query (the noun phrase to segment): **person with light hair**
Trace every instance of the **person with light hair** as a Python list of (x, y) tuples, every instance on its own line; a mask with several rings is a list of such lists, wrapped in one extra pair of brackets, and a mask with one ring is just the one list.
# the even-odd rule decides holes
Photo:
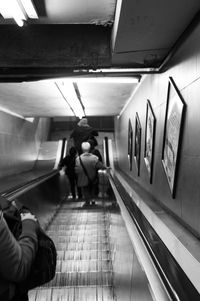
[(83, 142), (81, 145), (82, 150), (84, 153), (88, 152), (89, 153), (91, 146), (89, 142)]
[(97, 181), (98, 171), (100, 169), (106, 169), (102, 162), (100, 162), (99, 158), (90, 152), (90, 150), (91, 146), (89, 142), (84, 142), (81, 144), (82, 154), (80, 155), (76, 158), (75, 171), (77, 175), (77, 185), (82, 189), (82, 193), (86, 202), (86, 205), (90, 205), (90, 203), (95, 204), (95, 199), (94, 201), (95, 193), (94, 191), (95, 187), (95, 181)]

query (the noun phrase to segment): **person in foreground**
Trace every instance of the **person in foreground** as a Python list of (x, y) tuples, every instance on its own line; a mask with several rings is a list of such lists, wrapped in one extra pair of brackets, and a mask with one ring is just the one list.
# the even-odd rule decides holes
[(103, 164), (98, 158), (97, 156), (93, 155), (90, 151), (91, 146), (89, 142), (83, 142), (81, 145), (82, 150), (82, 154), (76, 158), (75, 171), (77, 175), (78, 179), (77, 185), (82, 188), (83, 195), (86, 201), (86, 205), (89, 205), (91, 201), (93, 205), (95, 202), (93, 198), (95, 197), (95, 182), (97, 178), (97, 174), (99, 169), (107, 169)]
[(24, 301), (28, 300), (28, 293), (21, 295), (17, 289), (17, 285), (23, 282), (28, 277), (33, 261), (35, 257), (38, 245), (37, 233), (38, 227), (37, 221), (34, 215), (30, 213), (21, 213), (22, 227), (22, 233), (17, 241), (9, 229), (3, 215), (1, 208), (0, 209), (0, 300), (5, 301)]

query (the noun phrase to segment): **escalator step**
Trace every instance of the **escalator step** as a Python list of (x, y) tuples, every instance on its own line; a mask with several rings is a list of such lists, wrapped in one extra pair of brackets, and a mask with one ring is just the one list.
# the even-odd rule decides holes
[(114, 301), (113, 289), (112, 254), (112, 247), (109, 236), (110, 226), (110, 214), (108, 209), (106, 210), (104, 206), (98, 208), (80, 209), (80, 204), (76, 203), (65, 203), (57, 212), (48, 228), (47, 233), (54, 241), (57, 251), (57, 261), (56, 274), (53, 280), (34, 290), (30, 291), (29, 296), (29, 301), (66, 301), (70, 300), (77, 301)]
[(98, 286), (100, 287), (87, 287), (69, 288), (65, 288), (59, 289), (55, 288), (49, 289), (43, 289), (36, 291), (31, 291), (29, 294), (29, 301), (50, 301), (48, 300), (55, 301), (75, 301), (73, 300), (80, 301), (113, 301), (113, 292), (112, 287), (104, 287)]
[(103, 272), (100, 271), (96, 272), (76, 272), (68, 273), (70, 272), (64, 273), (56, 273), (56, 275), (53, 280), (43, 286), (44, 287), (65, 287), (76, 286), (74, 287), (81, 286), (111, 286), (112, 284), (112, 272)]

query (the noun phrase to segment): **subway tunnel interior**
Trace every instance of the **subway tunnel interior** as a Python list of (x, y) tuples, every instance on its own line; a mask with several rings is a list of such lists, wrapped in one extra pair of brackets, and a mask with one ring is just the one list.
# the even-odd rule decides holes
[[(199, 178), (200, 174), (199, 111), (200, 46), (199, 1), (162, 1), (100, 1), (39, 1), (33, 0), (38, 18), (25, 17), (22, 26), (18, 26), (12, 15), (0, 9), (0, 33), (2, 37), (0, 47), (0, 187), (1, 195), (26, 205), (36, 214), (42, 226), (55, 242), (58, 254), (56, 276), (51, 282), (30, 292), (28, 300), (102, 300), (199, 300), (200, 244), (200, 224), (199, 220), (200, 202)], [(110, 170), (109, 174), (100, 173), (102, 194), (91, 208), (85, 208), (84, 201), (72, 201), (69, 197), (69, 184), (64, 174), (58, 170), (58, 164), (68, 150), (70, 133), (81, 117), (86, 116), (90, 125), (98, 130), (98, 148)]]

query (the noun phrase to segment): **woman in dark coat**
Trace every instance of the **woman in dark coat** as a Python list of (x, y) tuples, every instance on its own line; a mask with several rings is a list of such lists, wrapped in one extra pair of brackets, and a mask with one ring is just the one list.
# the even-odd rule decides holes
[(70, 139), (73, 139), (74, 145), (80, 155), (82, 152), (81, 146), (82, 142), (84, 142), (88, 141), (91, 137), (98, 136), (98, 132), (88, 124), (88, 122), (87, 118), (82, 118), (78, 123), (74, 130), (72, 132), (70, 136)]
[[(61, 163), (60, 164), (60, 168), (61, 168), (65, 167), (65, 173), (68, 178), (70, 186), (71, 193), (73, 198), (75, 199), (76, 197), (76, 186), (77, 180), (75, 172), (75, 161), (77, 153), (77, 152), (76, 148), (72, 146), (69, 151), (69, 154), (65, 157), (63, 159)], [(82, 196), (81, 190), (77, 188), (78, 194), (78, 198), (81, 198)]]

